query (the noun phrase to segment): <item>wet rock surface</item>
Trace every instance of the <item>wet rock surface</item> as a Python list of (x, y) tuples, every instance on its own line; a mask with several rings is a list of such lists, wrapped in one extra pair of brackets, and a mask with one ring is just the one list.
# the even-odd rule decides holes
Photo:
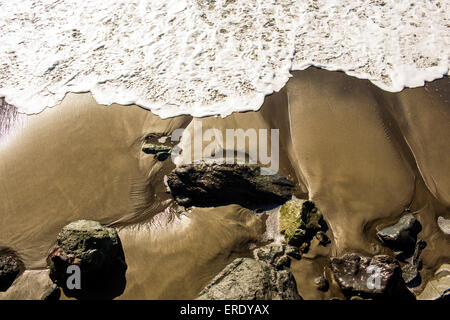
[(407, 289), (402, 277), (400, 265), (394, 258), (384, 255), (380, 255), (372, 257), (363, 257), (356, 254), (347, 254), (339, 258), (335, 257), (330, 259), (330, 267), (335, 279), (345, 296), (349, 298), (355, 296), (363, 298), (382, 299), (392, 298), (401, 299), (414, 299), (414, 295)]
[(315, 235), (323, 245), (329, 244), (329, 239), (323, 231), (327, 228), (321, 212), (317, 208), (313, 202), (308, 200), (294, 199), (284, 204), (280, 209), (280, 232), (283, 233), (287, 244), (297, 247), (301, 247), (303, 244), (306, 248)]
[(0, 291), (6, 291), (10, 287), (17, 277), (23, 270), (24, 268), (23, 264), (17, 256), (7, 250), (2, 250), (0, 253)]
[(157, 160), (158, 159), (159, 161), (163, 161), (165, 160), (170, 156), (172, 149), (171, 147), (160, 144), (149, 143), (145, 143), (142, 147), (142, 151), (147, 154), (153, 154)]
[(166, 181), (174, 198), (177, 203), (186, 207), (194, 206), (205, 207), (233, 204), (239, 204), (245, 207), (253, 208), (263, 206), (271, 206), (281, 204), (289, 200), (295, 189), (295, 185), (280, 174), (266, 175), (261, 175), (261, 167), (256, 165), (222, 164), (214, 164), (200, 163), (194, 164), (182, 165), (173, 170), (167, 177)]
[(9, 289), (5, 292), (0, 293), (0, 300), (58, 300), (61, 294), (61, 290), (57, 285), (53, 283), (49, 277), (49, 269), (44, 269), (42, 270), (26, 270), (20, 275)]
[(420, 223), (413, 215), (409, 213), (401, 217), (399, 221), (394, 225), (383, 229), (377, 232), (377, 236), (383, 244), (391, 249), (395, 252), (397, 259), (405, 263), (402, 267), (402, 277), (408, 287), (413, 288), (419, 286), (421, 282), (420, 272), (421, 266), (420, 256), (422, 251), (426, 246), (426, 242), (417, 238), (418, 234), (422, 230)]
[(296, 300), (301, 299), (298, 293), (295, 279), (290, 271), (284, 270), (278, 270), (271, 265), (262, 261), (248, 258), (237, 258), (217, 275), (201, 292), (197, 299), (202, 300)]
[(418, 220), (414, 216), (413, 214), (407, 214), (402, 216), (398, 222), (394, 225), (383, 229), (377, 232), (377, 236), (383, 244), (395, 251), (401, 251), (406, 255), (410, 254), (414, 251), (417, 238), (417, 234), (421, 231), (421, 226)]
[(404, 280), (406, 284), (412, 284), (419, 276), (419, 271), (417, 266), (413, 264), (405, 264), (402, 268), (402, 277)]
[(290, 266), (291, 258), (298, 259), (302, 258), (298, 252), (298, 248), (292, 247), (294, 246), (275, 244), (270, 244), (265, 246), (258, 248), (253, 251), (254, 257), (257, 260), (269, 264), (273, 266), (277, 269), (282, 269)]
[(402, 276), (407, 286), (411, 288), (416, 287), (421, 284), (421, 279), (419, 270), (421, 269), (422, 265), (420, 258), (421, 251), (426, 247), (426, 242), (422, 240), (418, 240), (416, 243), (415, 248), (413, 255), (409, 258), (407, 262), (402, 268)]
[[(125, 274), (127, 267), (121, 243), (117, 233), (115, 229), (103, 226), (99, 223), (95, 221), (85, 220), (79, 220), (64, 227), (59, 234), (57, 238), (57, 245), (49, 256), (48, 262), (50, 267), (50, 277), (54, 283), (61, 287), (67, 296), (82, 299), (111, 299), (121, 294), (125, 287)], [(68, 286), (69, 281), (76, 284), (76, 279), (71, 277), (76, 276), (77, 270), (79, 270), (80, 282), (80, 286)], [(68, 268), (75, 265), (77, 268)]]

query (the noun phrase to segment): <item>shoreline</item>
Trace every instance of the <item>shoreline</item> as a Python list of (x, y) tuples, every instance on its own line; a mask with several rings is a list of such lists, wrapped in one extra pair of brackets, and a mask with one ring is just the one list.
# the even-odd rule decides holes
[[(249, 243), (256, 243), (265, 226), (262, 218), (236, 205), (195, 210), (189, 214), (191, 222), (180, 230), (165, 230), (167, 241), (155, 239), (152, 228), (136, 231), (134, 226), (145, 225), (172, 203), (163, 182), (163, 177), (175, 167), (169, 160), (162, 162), (140, 152), (142, 142), (150, 133), (168, 135), (178, 127), (193, 132), (192, 117), (185, 116), (163, 119), (137, 106), (98, 105), (89, 94), (69, 94), (61, 105), (28, 118), (26, 126), (17, 130), (0, 148), (1, 160), (0, 175), (5, 178), (2, 188), (0, 205), (3, 221), (0, 241), (20, 254), (29, 269), (45, 267), (44, 260), (60, 228), (72, 220), (89, 218), (119, 228), (129, 269), (127, 275), (128, 283), (122, 298), (192, 298), (216, 274), (235, 257), (249, 255)], [(450, 256), (444, 252), (450, 245), (450, 238), (439, 229), (436, 221), (439, 216), (450, 218), (450, 182), (444, 172), (450, 172), (450, 162), (441, 156), (450, 152), (448, 144), (450, 133), (445, 124), (450, 117), (449, 103), (450, 93), (448, 77), (428, 83), (423, 88), (407, 89), (395, 94), (382, 91), (367, 80), (360, 80), (338, 72), (311, 68), (295, 72), (284, 88), (266, 98), (260, 110), (232, 114), (225, 118), (211, 117), (196, 118), (202, 122), (204, 128), (280, 129), (280, 173), (296, 182), (296, 196), (313, 200), (324, 213), (333, 235), (333, 243), (325, 251), (319, 247), (310, 251), (310, 257), (294, 263), (292, 268), (301, 297), (316, 299), (333, 298), (317, 292), (309, 281), (322, 272), (327, 257), (352, 252), (369, 255), (391, 252), (380, 245), (375, 234), (381, 228), (395, 223), (407, 208), (416, 215), (423, 227), (420, 236), (430, 244), (423, 252), (423, 284)], [(190, 287), (190, 292), (181, 294), (182, 287)], [(150, 262), (142, 261), (144, 255)]]

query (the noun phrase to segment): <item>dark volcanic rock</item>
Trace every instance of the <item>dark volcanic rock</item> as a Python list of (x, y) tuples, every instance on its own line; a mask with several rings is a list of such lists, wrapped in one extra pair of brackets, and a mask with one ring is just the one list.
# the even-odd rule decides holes
[(8, 251), (0, 251), (0, 291), (5, 291), (11, 286), (14, 281), (24, 268), (23, 263), (13, 254)]
[(296, 300), (301, 299), (298, 293), (296, 283), (294, 277), (289, 271), (283, 270), (279, 271), (270, 265), (261, 261), (247, 258), (238, 258), (227, 266), (204, 288), (197, 299), (202, 300)]
[[(63, 227), (57, 238), (57, 245), (49, 256), (50, 274), (52, 281), (62, 288), (65, 294), (70, 297), (74, 297), (80, 299), (111, 299), (121, 294), (125, 287), (125, 272), (127, 268), (121, 242), (115, 229), (103, 226), (96, 221), (80, 220)], [(81, 273), (81, 288), (68, 288), (67, 281), (74, 272), (69, 272), (68, 268), (73, 265), (78, 266)]]
[(420, 258), (421, 253), (423, 250), (427, 245), (425, 241), (423, 240), (418, 240), (416, 244), (414, 253), (412, 257), (412, 264), (417, 265), (415, 266), (420, 266), (420, 262), (421, 263), (419, 258)]
[(383, 299), (387, 298), (410, 299), (414, 299), (414, 296), (408, 291), (403, 280), (399, 263), (394, 258), (384, 255), (379, 255), (372, 258), (366, 257), (361, 257), (355, 254), (347, 254), (339, 258), (331, 258), (330, 262), (330, 266), (334, 276), (342, 291), (347, 297), (358, 296), (365, 298)]
[(402, 216), (398, 222), (394, 225), (383, 229), (377, 232), (377, 235), (381, 242), (387, 246), (395, 251), (401, 251), (406, 253), (404, 254), (410, 254), (414, 251), (417, 238), (417, 234), (421, 231), (421, 226), (415, 217), (411, 214), (407, 214)]
[(422, 240), (418, 240), (416, 244), (414, 253), (410, 260), (412, 262), (405, 264), (402, 268), (402, 276), (404, 280), (408, 287), (416, 287), (421, 283), (421, 279), (419, 271), (421, 267), (420, 255), (422, 251), (426, 246), (426, 242)]
[(193, 206), (206, 207), (233, 204), (233, 203), (248, 207), (267, 206), (281, 204), (289, 200), (295, 189), (295, 185), (280, 174), (268, 175), (261, 175), (261, 167), (256, 165), (222, 164), (213, 164), (201, 163), (199, 164), (191, 164), (179, 166), (170, 173), (167, 177), (167, 183), (177, 203), (186, 207)]

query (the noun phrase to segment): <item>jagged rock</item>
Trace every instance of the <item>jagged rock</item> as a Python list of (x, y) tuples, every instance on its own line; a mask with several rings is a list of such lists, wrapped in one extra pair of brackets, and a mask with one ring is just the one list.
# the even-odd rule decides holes
[(392, 297), (402, 299), (413, 299), (414, 297), (407, 289), (401, 275), (401, 271), (399, 263), (393, 258), (385, 255), (379, 255), (372, 258), (366, 257), (361, 257), (356, 254), (347, 254), (339, 258), (330, 258), (330, 266), (334, 276), (342, 291), (347, 297), (358, 296), (365, 298), (383, 299)]
[(49, 269), (44, 269), (42, 270), (26, 270), (19, 276), (17, 278), (12, 285), (6, 292), (0, 293), (0, 300), (55, 300), (59, 299), (61, 293), (59, 288), (53, 283), (49, 277)]
[(450, 264), (443, 264), (435, 273), (434, 278), (429, 281), (422, 292), (417, 298), (419, 300), (427, 300), (450, 299)]
[(423, 240), (418, 240), (416, 243), (415, 250), (411, 260), (412, 260), (412, 264), (418, 266), (419, 268), (420, 264), (420, 259), (419, 261), (420, 255), (421, 253), (426, 246), (427, 245), (425, 241)]
[(412, 264), (405, 264), (402, 268), (402, 277), (407, 285), (413, 282), (419, 275), (418, 267), (416, 265)]
[(280, 209), (280, 232), (283, 233), (287, 244), (298, 247), (305, 243), (309, 243), (314, 235), (323, 228), (323, 217), (320, 211), (315, 206), (313, 202), (308, 200), (293, 199), (284, 204)]
[(320, 276), (316, 278), (315, 277), (314, 282), (318, 290), (323, 291), (325, 291), (324, 292), (328, 290), (329, 286), (328, 280), (322, 276)]
[(419, 270), (421, 266), (420, 255), (422, 251), (426, 246), (426, 242), (422, 240), (418, 240), (415, 246), (415, 250), (413, 255), (410, 259), (410, 263), (406, 263), (402, 268), (402, 276), (406, 284), (410, 287), (416, 287), (420, 284), (421, 280)]
[(280, 174), (268, 175), (261, 175), (261, 167), (256, 165), (250, 165), (206, 163), (201, 163), (197, 164), (192, 164), (182, 165), (173, 170), (167, 177), (167, 183), (177, 203), (186, 207), (193, 206), (204, 207), (226, 205), (235, 203), (246, 207), (267, 206), (281, 204), (290, 199), (292, 194), (295, 189), (295, 185)]
[[(61, 287), (66, 295), (80, 299), (108, 299), (113, 298), (122, 293), (125, 285), (125, 272), (127, 268), (121, 243), (116, 230), (113, 228), (106, 227), (95, 221), (85, 220), (79, 220), (64, 227), (59, 234), (57, 238), (57, 245), (50, 255), (48, 260), (50, 268), (50, 277), (57, 285)], [(67, 281), (72, 273), (68, 273), (68, 267), (72, 265), (78, 266), (81, 273), (81, 289), (67, 288)]]
[(394, 225), (383, 229), (377, 232), (377, 235), (381, 242), (387, 246), (395, 251), (401, 251), (406, 253), (406, 254), (414, 252), (417, 235), (421, 230), (421, 226), (415, 217), (411, 214), (407, 214), (402, 216), (398, 222)]
[(227, 266), (203, 289), (197, 299), (202, 300), (296, 300), (301, 299), (298, 293), (296, 283), (292, 274), (285, 270), (277, 270), (269, 264), (249, 258), (238, 258)]
[(11, 286), (14, 281), (24, 268), (23, 264), (18, 257), (11, 253), (7, 251), (0, 251), (0, 291), (5, 291)]

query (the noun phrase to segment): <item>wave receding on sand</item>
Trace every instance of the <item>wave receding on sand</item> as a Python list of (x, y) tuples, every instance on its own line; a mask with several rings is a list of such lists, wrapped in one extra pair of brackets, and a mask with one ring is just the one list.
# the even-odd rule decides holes
[(424, 0), (415, 2), (386, 0), (356, 1), (313, 0), (253, 1), (234, 0), (200, 1), (188, 0), (158, 1), (86, 1), (82, 3), (71, 0), (59, 1), (46, 0), (42, 1), (8, 1), (0, 3), (0, 71), (0, 96), (5, 96), (7, 102), (18, 107), (20, 112), (31, 114), (59, 104), (68, 92), (92, 92), (96, 101), (102, 104), (137, 104), (164, 118), (185, 114), (196, 116), (219, 115), (223, 117), (237, 111), (259, 110), (265, 96), (281, 89), (289, 79), (291, 70), (302, 70), (312, 65), (331, 70), (341, 70), (352, 76), (367, 79), (384, 90), (396, 92), (406, 87), (417, 87), (448, 73), (449, 61), (449, 3)]

